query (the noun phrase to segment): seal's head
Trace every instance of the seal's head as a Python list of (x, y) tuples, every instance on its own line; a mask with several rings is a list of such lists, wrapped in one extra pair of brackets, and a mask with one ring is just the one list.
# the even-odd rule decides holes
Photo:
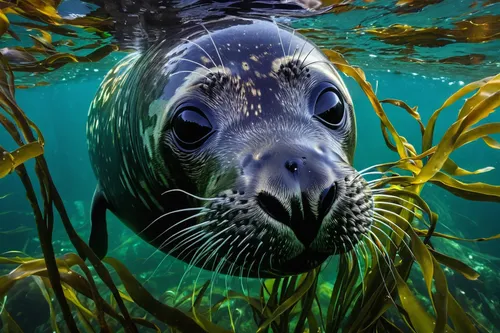
[[(162, 96), (150, 105), (150, 115), (158, 115), (155, 149), (164, 169), (172, 175), (171, 188), (180, 189), (203, 198), (204, 211), (191, 221), (191, 229), (180, 240), (170, 242), (169, 248), (176, 256), (194, 259), (194, 264), (231, 273), (243, 271), (250, 276), (280, 276), (307, 271), (322, 263), (328, 256), (348, 251), (358, 243), (371, 226), (373, 204), (371, 193), (365, 181), (352, 166), (356, 137), (355, 119), (351, 97), (344, 83), (332, 65), (316, 46), (299, 34), (270, 22), (258, 20), (227, 19), (203, 28), (202, 33), (189, 37), (182, 45), (172, 49), (167, 57), (170, 63), (161, 70), (168, 79), (162, 87)], [(186, 231), (190, 228), (183, 224), (182, 229)]]

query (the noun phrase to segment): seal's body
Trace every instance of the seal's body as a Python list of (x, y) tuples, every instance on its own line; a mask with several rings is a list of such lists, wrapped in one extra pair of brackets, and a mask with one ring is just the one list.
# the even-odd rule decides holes
[(198, 26), (163, 41), (145, 52), (128, 56), (113, 68), (102, 83), (90, 108), (87, 129), (90, 157), (98, 182), (92, 209), (92, 229), (90, 245), (100, 257), (108, 251), (105, 213), (108, 208), (133, 231), (162, 251), (198, 266), (231, 274), (254, 276), (282, 276), (307, 271), (323, 262), (328, 256), (348, 251), (357, 243), (371, 225), (372, 199), (367, 184), (351, 166), (355, 145), (355, 121), (351, 98), (339, 75), (318, 48), (298, 33), (269, 21), (239, 18), (227, 18)]

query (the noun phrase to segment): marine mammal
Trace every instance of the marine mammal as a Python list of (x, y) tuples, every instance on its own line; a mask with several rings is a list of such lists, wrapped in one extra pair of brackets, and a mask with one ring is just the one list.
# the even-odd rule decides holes
[(226, 17), (194, 27), (166, 39), (145, 51), (126, 57), (108, 73), (99, 88), (89, 110), (87, 133), (90, 158), (98, 183), (92, 206), (92, 227), (90, 244), (98, 256), (103, 257), (107, 252), (106, 209), (110, 211), (142, 238), (164, 252), (197, 266), (226, 273), (265, 277), (295, 274), (311, 270), (331, 255), (349, 251), (371, 227), (374, 202), (367, 184), (352, 166), (356, 140), (355, 116), (352, 101), (347, 88), (333, 66), (316, 46), (294, 30), (263, 19)]

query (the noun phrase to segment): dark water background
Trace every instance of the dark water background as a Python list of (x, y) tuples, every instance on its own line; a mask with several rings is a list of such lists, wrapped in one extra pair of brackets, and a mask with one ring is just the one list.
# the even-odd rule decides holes
[[(89, 216), (90, 202), (96, 183), (88, 158), (85, 130), (88, 107), (108, 67), (87, 64), (78, 65), (79, 71), (73, 79), (55, 81), (49, 86), (16, 91), (17, 102), (44, 134), (46, 142), (45, 154), (55, 183), (64, 201), (77, 231), (87, 240), (90, 231)], [(402, 63), (398, 65), (370, 51), (353, 57), (350, 61), (364, 69), (368, 80), (377, 90), (378, 99), (394, 98), (403, 100), (411, 106), (417, 106), (425, 124), (433, 112), (453, 93), (465, 84), (488, 75), (494, 75), (500, 72), (498, 40), (489, 43), (451, 46), (455, 48), (480, 50), (492, 55), (477, 71), (458, 66), (451, 68)], [(466, 201), (435, 187), (429, 186), (424, 190), (424, 197), (440, 217), (438, 230), (467, 238), (478, 238), (500, 233), (500, 204)], [(500, 240), (481, 243), (460, 243), (460, 249), (452, 246), (452, 242), (441, 242), (446, 254), (459, 256), (483, 273), (479, 281), (462, 285), (463, 280), (458, 276), (450, 280), (451, 287), (462, 289), (466, 295), (474, 300), (473, 305), (484, 313), (487, 306), (500, 307), (500, 261)], [(10, 195), (0, 200), (0, 232), (28, 226), (31, 230), (8, 234), (0, 234), (0, 253), (11, 250), (21, 250), (35, 257), (41, 253), (30, 207), (18, 177), (9, 176), (0, 180), (0, 196)], [(395, 160), (398, 156), (386, 147), (380, 130), (379, 121), (365, 95), (352, 79), (345, 78), (353, 99), (357, 118), (358, 136), (355, 165), (358, 170), (374, 164)], [(110, 254), (120, 259), (141, 278), (147, 277), (162, 261), (163, 256), (158, 254), (144, 262), (155, 250), (133, 235), (111, 216), (109, 249), (124, 245)], [(500, 152), (491, 149), (481, 142), (474, 142), (459, 149), (452, 157), (463, 168), (473, 170), (488, 166), (497, 168), (487, 174), (466, 177), (467, 181), (482, 181), (492, 184), (500, 184)], [(417, 124), (409, 115), (397, 108), (387, 106), (388, 115), (397, 129), (420, 150), (420, 133)], [(150, 288), (156, 296), (176, 287), (185, 265), (176, 262), (169, 273), (161, 269), (155, 275)], [(297, 21), (294, 25), (333, 29), (337, 27), (347, 30), (365, 17), (365, 12), (351, 12), (326, 26), (325, 18)], [(439, 138), (456, 118), (460, 102), (442, 113), (437, 124), (435, 138)], [(55, 221), (54, 248), (61, 254), (72, 250), (60, 223)], [(469, 8), (472, 1), (444, 1), (439, 10), (444, 21), (446, 9), (458, 14), (462, 7)], [(431, 22), (437, 15), (435, 9), (419, 13), (418, 18), (398, 17), (409, 24)], [(0, 130), (0, 143), (7, 149), (15, 147), (9, 137)], [(423, 50), (442, 57), (452, 52), (446, 47)], [(484, 8), (482, 14), (500, 12), (498, 4)], [(499, 317), (488, 317), (492, 330), (500, 326)], [(489, 122), (500, 122), (500, 113), (490, 116)], [(199, 271), (194, 271), (186, 283), (192, 283)], [(171, 262), (169, 258), (160, 265), (166, 269)], [(360, 46), (370, 42), (360, 37)], [(322, 278), (333, 280), (335, 276), (327, 276)], [(42, 310), (39, 321), (45, 320)], [(223, 281), (218, 285), (224, 287)]]

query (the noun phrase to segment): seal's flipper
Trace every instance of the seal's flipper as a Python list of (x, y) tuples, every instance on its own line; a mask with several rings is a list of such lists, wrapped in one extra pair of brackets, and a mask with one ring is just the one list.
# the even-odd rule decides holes
[(106, 216), (106, 212), (108, 205), (107, 201), (98, 184), (93, 197), (91, 208), (91, 232), (89, 241), (89, 245), (93, 251), (97, 256), (100, 259), (104, 258), (107, 253), (108, 247), (108, 237)]

